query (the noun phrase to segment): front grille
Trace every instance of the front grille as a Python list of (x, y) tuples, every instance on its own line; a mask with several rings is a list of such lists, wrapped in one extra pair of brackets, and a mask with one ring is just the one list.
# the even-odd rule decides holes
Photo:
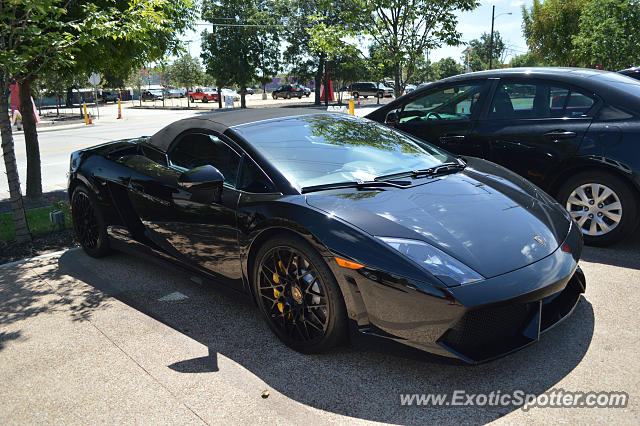
[(468, 311), (452, 328), (447, 331), (439, 341), (443, 345), (472, 360), (477, 361), (487, 360), (529, 343), (531, 339), (523, 336), (522, 332), (531, 320), (537, 311), (540, 302), (533, 302), (524, 304), (514, 304)]
[(583, 289), (575, 276), (569, 282), (563, 291), (557, 293), (542, 300), (542, 306), (540, 330), (542, 332), (554, 325), (568, 315), (577, 303), (583, 290)]

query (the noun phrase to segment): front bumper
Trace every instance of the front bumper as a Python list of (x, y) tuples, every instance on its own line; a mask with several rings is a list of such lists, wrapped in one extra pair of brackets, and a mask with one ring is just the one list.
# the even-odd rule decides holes
[(476, 283), (454, 287), (435, 286), (401, 277), (393, 276), (383, 271), (366, 268), (348, 272), (344, 269), (332, 266), (342, 288), (355, 336), (367, 335), (386, 339), (443, 356), (456, 358), (471, 363), (479, 363), (500, 357), (536, 342), (542, 334), (570, 315), (585, 290), (585, 278), (578, 265), (582, 244), (580, 233), (573, 227), (562, 247), (544, 258), (525, 267)]

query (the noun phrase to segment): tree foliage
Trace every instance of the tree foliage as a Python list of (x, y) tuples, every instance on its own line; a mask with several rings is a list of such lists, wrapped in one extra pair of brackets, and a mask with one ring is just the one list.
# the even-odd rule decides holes
[(491, 37), (490, 33), (483, 33), (479, 39), (474, 39), (469, 42), (469, 46), (472, 50), (471, 53), (470, 67), (472, 71), (479, 71), (489, 69), (490, 59), (491, 55), (493, 58), (493, 66), (502, 65), (506, 57), (506, 46), (498, 30), (493, 32), (493, 48), (491, 48)]
[(448, 58), (443, 58), (433, 64), (434, 80), (437, 80), (460, 74), (464, 72), (463, 66), (450, 57), (446, 57)]
[(365, 0), (366, 8), (368, 12), (369, 33), (384, 52), (385, 56), (391, 61), (394, 71), (396, 96), (401, 95), (406, 80), (411, 80), (415, 62), (418, 57), (425, 54), (425, 50), (439, 47), (444, 44), (451, 45), (460, 45), (460, 34), (456, 29), (458, 11), (468, 11), (474, 9), (479, 3), (475, 0)]
[[(206, 30), (202, 33), (202, 57), (207, 73), (215, 79), (219, 89), (226, 85), (234, 85), (243, 90), (250, 82), (276, 74), (279, 66), (278, 56), (279, 36), (270, 13), (271, 1), (253, 0), (204, 0), (202, 6), (202, 18), (213, 24), (212, 31)], [(241, 94), (241, 107), (246, 107), (245, 95), (244, 89)]]
[[(185, 53), (174, 61), (169, 68), (169, 73), (173, 81), (179, 86), (184, 87), (189, 91), (193, 90), (196, 85), (203, 79), (203, 72), (202, 67), (198, 59), (193, 57), (189, 54)], [(189, 104), (189, 97), (187, 97), (187, 101)]]
[(609, 70), (619, 70), (640, 63), (640, 42), (638, 38), (640, 31), (640, 2), (636, 0), (590, 0), (585, 2), (578, 24), (578, 33), (573, 39), (573, 45), (575, 56), (579, 57), (583, 64), (593, 66), (597, 65)]
[(534, 0), (530, 9), (522, 6), (523, 24), (523, 32), (530, 51), (548, 63), (561, 66), (576, 66), (579, 62), (573, 50), (573, 38), (578, 32), (579, 19), (585, 0)]

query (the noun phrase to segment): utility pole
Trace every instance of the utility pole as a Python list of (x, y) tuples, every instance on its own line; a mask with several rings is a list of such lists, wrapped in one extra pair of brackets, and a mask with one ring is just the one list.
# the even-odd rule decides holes
[(489, 68), (491, 71), (492, 67), (493, 47), (493, 37), (494, 29), (495, 9), (495, 5), (493, 5), (492, 8), (492, 20), (491, 24), (490, 43), (490, 59)]

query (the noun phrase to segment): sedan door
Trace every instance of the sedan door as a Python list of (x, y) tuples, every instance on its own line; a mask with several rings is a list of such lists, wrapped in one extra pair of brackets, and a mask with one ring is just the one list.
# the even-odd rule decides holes
[(477, 140), (472, 132), (478, 115), (491, 82), (486, 80), (453, 83), (439, 86), (415, 96), (411, 96), (409, 100), (397, 110), (397, 120), (395, 124), (397, 128), (413, 135), (428, 142), (439, 146), (455, 154), (485, 157), (488, 153), (488, 147), (484, 140)]
[(542, 80), (538, 81), (502, 79), (496, 87), (489, 107), (485, 116), (478, 120), (475, 130), (476, 138), (485, 142), (490, 148), (488, 159), (517, 173), (545, 189), (554, 172), (558, 170), (564, 160), (574, 154), (578, 149), (592, 121), (592, 112), (597, 101), (594, 95), (564, 84)]
[[(129, 195), (133, 206), (145, 227), (148, 237), (168, 253), (181, 261), (212, 273), (230, 281), (234, 287), (241, 288), (241, 279), (237, 230), (236, 210), (239, 193), (235, 188), (241, 156), (219, 136), (197, 131), (182, 133), (171, 145), (167, 154), (168, 163), (164, 165), (140, 159), (141, 164), (136, 169), (140, 172), (132, 176), (129, 186)], [(224, 175), (224, 184), (219, 199), (214, 198), (211, 191), (184, 188), (178, 181), (184, 171), (209, 164), (217, 169)]]

